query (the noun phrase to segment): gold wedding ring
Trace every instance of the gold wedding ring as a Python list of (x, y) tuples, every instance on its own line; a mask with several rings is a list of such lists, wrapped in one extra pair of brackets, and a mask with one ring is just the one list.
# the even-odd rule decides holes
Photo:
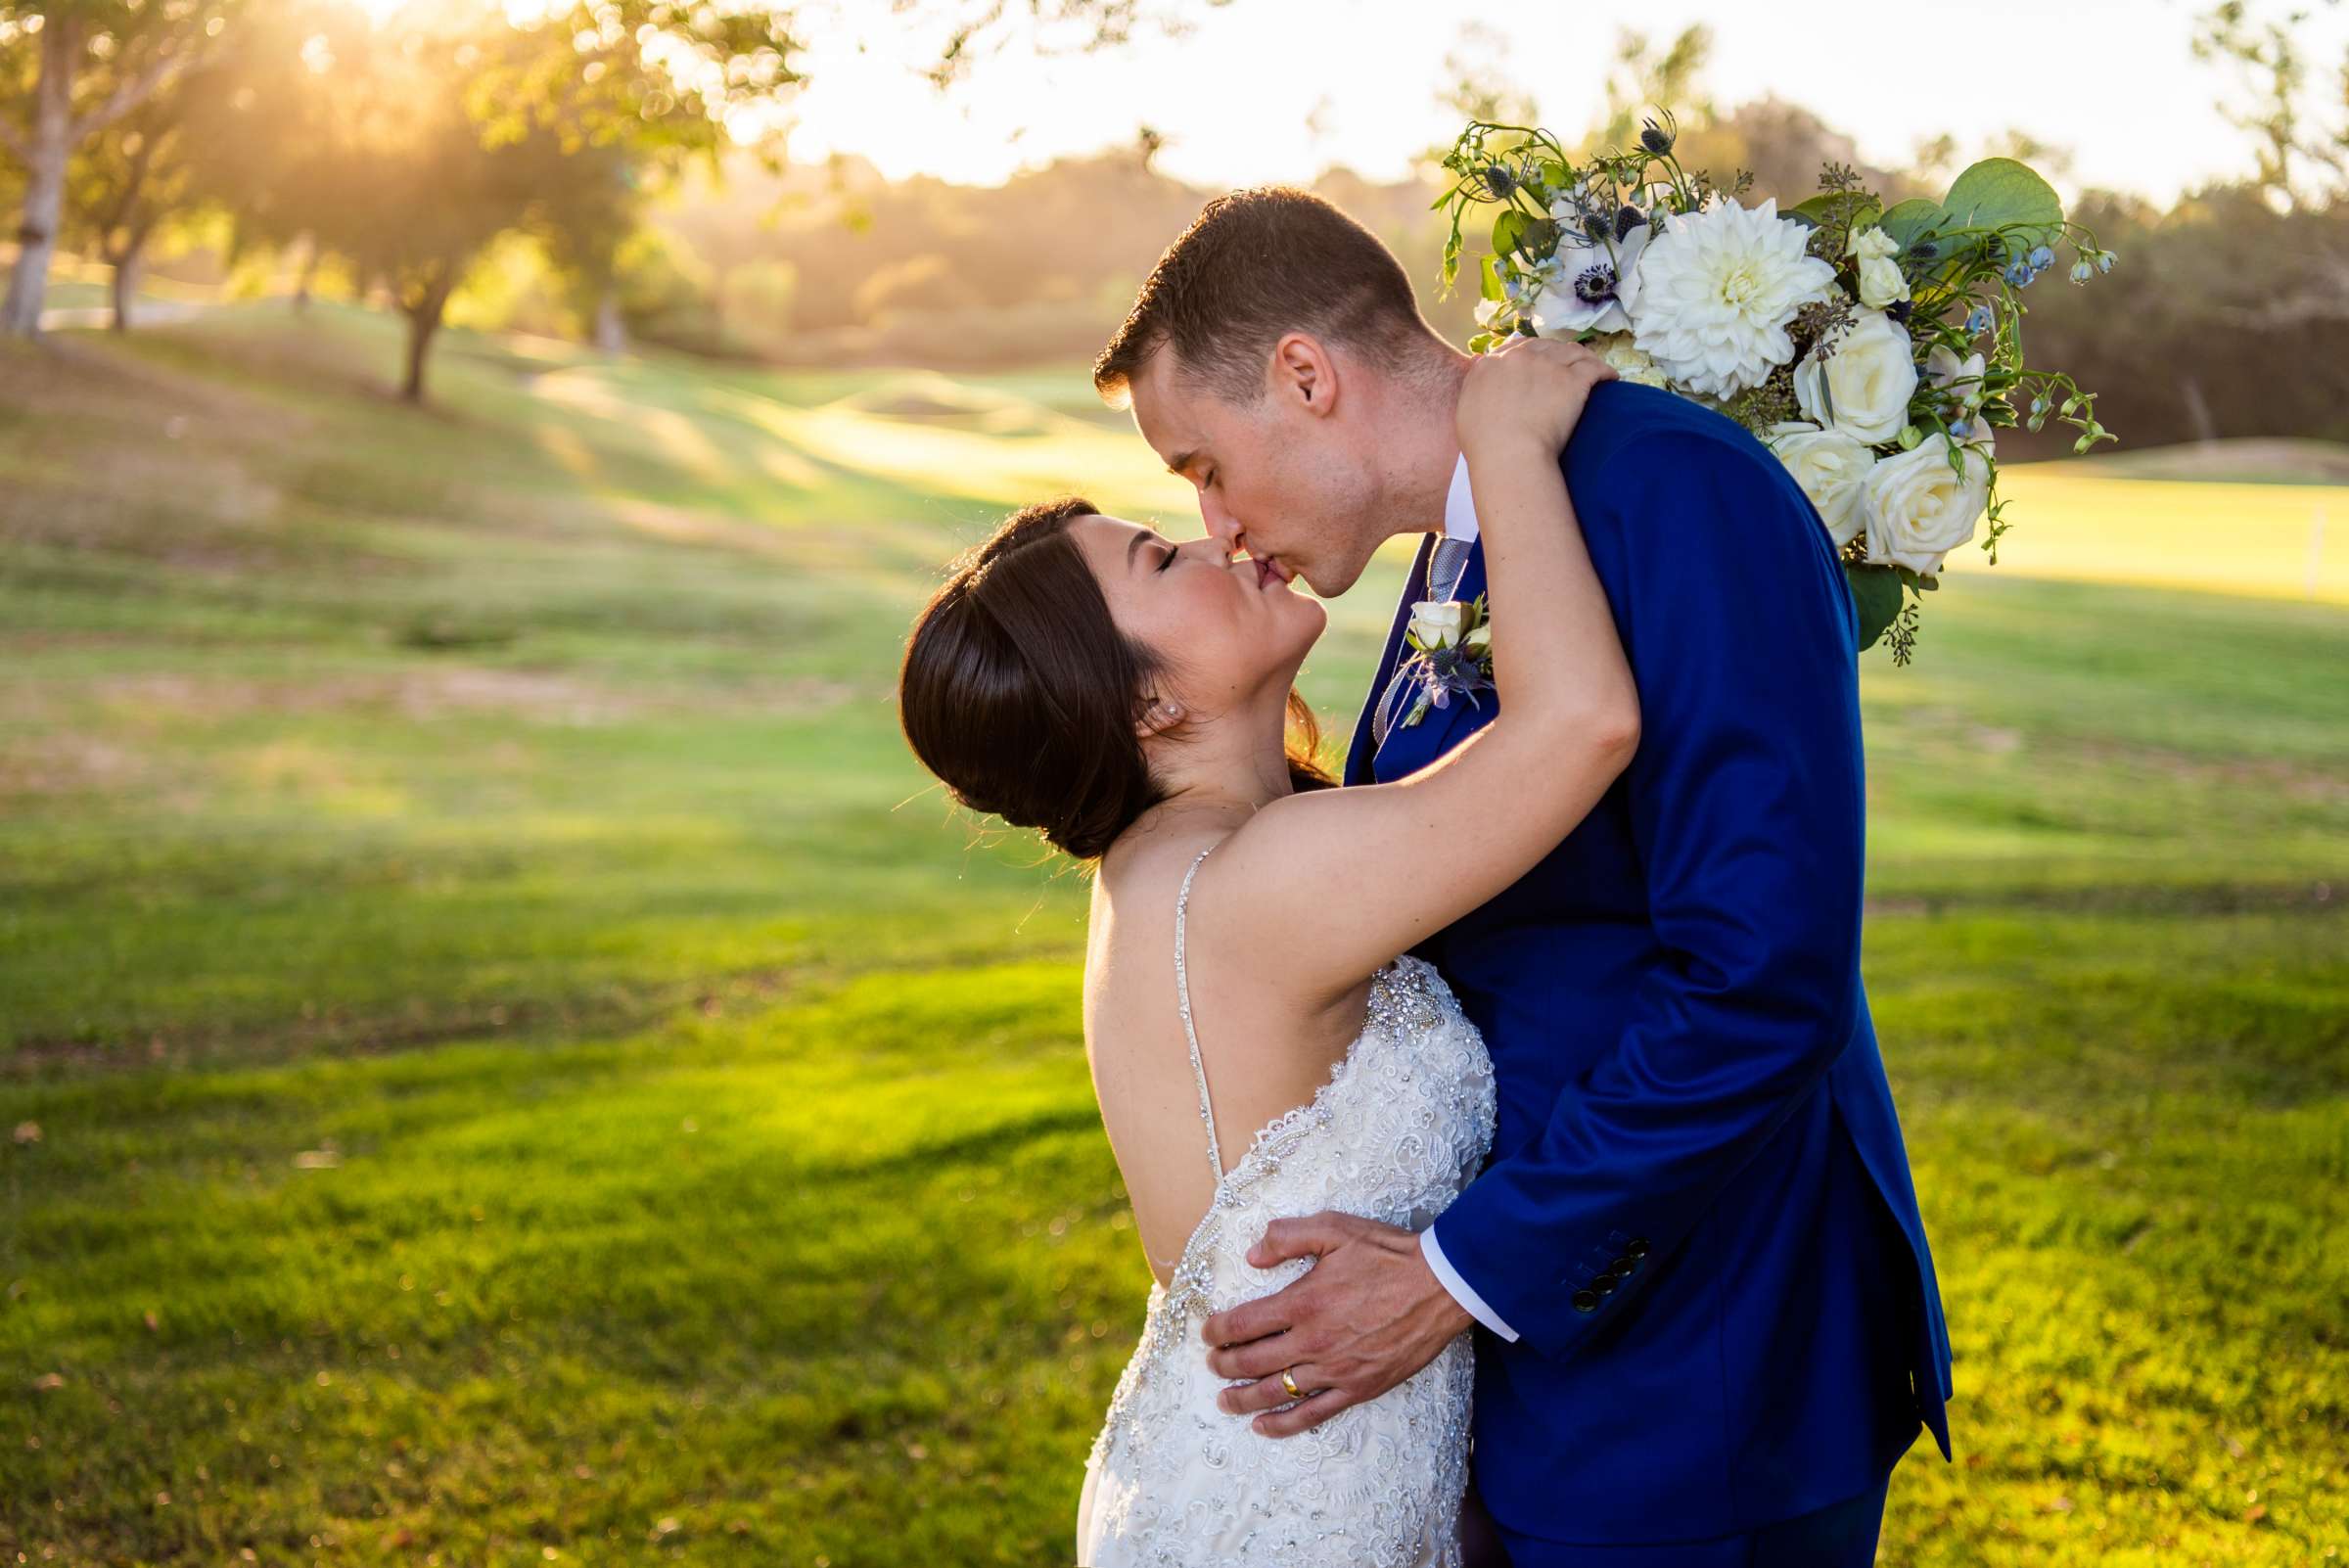
[(1280, 1375), (1280, 1380), (1285, 1390), (1292, 1399), (1301, 1399), (1305, 1397), (1305, 1391), (1298, 1386), (1293, 1377), (1291, 1368), (1284, 1368)]

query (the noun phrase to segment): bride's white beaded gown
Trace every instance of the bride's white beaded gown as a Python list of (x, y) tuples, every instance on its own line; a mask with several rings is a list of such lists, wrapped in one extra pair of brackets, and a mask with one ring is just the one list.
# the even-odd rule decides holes
[(1183, 930), (1191, 882), (1207, 851), (1186, 871), (1175, 912), (1175, 978), (1213, 1170), (1221, 1174), (1211, 1206), (1189, 1238), (1166, 1286), (1152, 1282), (1143, 1336), (1121, 1377), (1087, 1462), (1077, 1523), (1077, 1561), (1085, 1568), (1170, 1568), (1230, 1563), (1252, 1568), (1457, 1568), (1457, 1520), (1465, 1486), (1473, 1364), (1469, 1335), (1457, 1336), (1426, 1367), (1379, 1399), (1349, 1407), (1306, 1433), (1276, 1440), (1254, 1432), (1250, 1415), (1224, 1415), (1215, 1402), (1225, 1381), (1210, 1371), (1199, 1325), (1207, 1315), (1285, 1287), (1313, 1266), (1304, 1258), (1260, 1270), (1244, 1259), (1270, 1220), (1335, 1210), (1417, 1230), (1430, 1222), (1477, 1174), (1494, 1134), (1496, 1081), (1480, 1036), (1434, 966), (1406, 954), (1374, 976), (1363, 1027), (1313, 1100), (1271, 1121), (1224, 1174), (1190, 1011)]

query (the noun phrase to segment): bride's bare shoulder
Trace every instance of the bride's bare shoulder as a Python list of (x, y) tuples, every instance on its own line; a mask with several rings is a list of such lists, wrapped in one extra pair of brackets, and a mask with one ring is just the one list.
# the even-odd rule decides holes
[(1097, 912), (1104, 901), (1129, 916), (1163, 903), (1169, 924), (1181, 884), (1201, 852), (1217, 846), (1229, 835), (1226, 829), (1217, 827), (1185, 832), (1128, 832), (1114, 843), (1094, 868), (1094, 901)]

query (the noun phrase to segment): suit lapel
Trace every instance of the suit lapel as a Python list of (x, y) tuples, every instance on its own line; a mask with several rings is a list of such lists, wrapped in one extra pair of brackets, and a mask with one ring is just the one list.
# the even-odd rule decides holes
[[(1433, 533), (1424, 536), (1404, 585), (1371, 685), (1350, 741), (1342, 783), (1353, 785), (1372, 782), (1370, 762), (1376, 750), (1372, 736), (1374, 711), (1391, 678), (1409, 619), (1410, 607), (1422, 596), (1436, 537)], [(1478, 571), (1473, 562), (1470, 571)]]

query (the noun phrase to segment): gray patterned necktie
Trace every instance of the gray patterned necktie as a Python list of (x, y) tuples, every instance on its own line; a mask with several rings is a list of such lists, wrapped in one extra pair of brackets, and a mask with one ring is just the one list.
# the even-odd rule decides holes
[[(1444, 535), (1436, 540), (1427, 571), (1427, 600), (1440, 603), (1451, 599), (1464, 574), (1473, 544)], [(1397, 668), (1372, 714), (1373, 748), (1383, 745), (1393, 721), (1401, 716), (1402, 699), (1410, 684), (1401, 671), (1406, 656), (1399, 656)]]

